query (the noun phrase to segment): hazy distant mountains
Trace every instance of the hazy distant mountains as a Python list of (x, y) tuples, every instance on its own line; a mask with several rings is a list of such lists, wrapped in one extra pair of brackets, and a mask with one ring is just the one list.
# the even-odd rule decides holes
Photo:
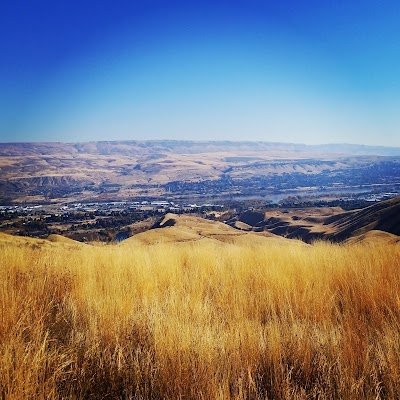
[(79, 143), (0, 143), (0, 203), (53, 201), (57, 202), (125, 199), (169, 196), (175, 198), (180, 196), (193, 197), (203, 196), (264, 195), (300, 188), (317, 187), (377, 185), (384, 191), (389, 191), (396, 188), (400, 181), (400, 148), (338, 144), (313, 146), (297, 144), (240, 141), (103, 141)]
[[(325, 145), (319, 145), (309, 146), (305, 145), (306, 148), (317, 151), (329, 153), (345, 154), (362, 155), (369, 155), (392, 156), (400, 156), (400, 147), (371, 146), (364, 145), (346, 144), (327, 144)], [(294, 145), (300, 148), (302, 145)]]
[(61, 143), (57, 142), (39, 143), (0, 143), (0, 156), (24, 156), (61, 154), (70, 155), (83, 153), (105, 155), (141, 155), (164, 153), (192, 154), (201, 153), (230, 152), (257, 152), (278, 152), (284, 155), (315, 154), (369, 155), (386, 156), (400, 156), (400, 147), (371, 146), (348, 144), (335, 144), (313, 145), (271, 142), (231, 141), (200, 141), (170, 140), (155, 140), (151, 141), (105, 141), (74, 143)]

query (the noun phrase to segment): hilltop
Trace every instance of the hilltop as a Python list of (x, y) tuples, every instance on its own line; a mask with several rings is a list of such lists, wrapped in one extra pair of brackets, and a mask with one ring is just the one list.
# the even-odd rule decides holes
[[(122, 245), (127, 246), (138, 243), (145, 244), (164, 243), (168, 242), (177, 243), (184, 243), (202, 241), (210, 241), (216, 243), (220, 242), (225, 243), (255, 245), (267, 245), (271, 241), (277, 244), (283, 244), (287, 242), (287, 239), (281, 237), (267, 232), (258, 233), (254, 232), (241, 232), (223, 223), (214, 221), (207, 220), (203, 218), (189, 215), (175, 215), (170, 213), (166, 215), (153, 226), (151, 230), (135, 235), (128, 239), (122, 242)], [(299, 241), (297, 245), (302, 244)]]

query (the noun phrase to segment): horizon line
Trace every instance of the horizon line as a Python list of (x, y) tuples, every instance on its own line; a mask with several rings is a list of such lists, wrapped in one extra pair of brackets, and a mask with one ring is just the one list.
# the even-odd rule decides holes
[(61, 141), (57, 140), (51, 141), (48, 140), (44, 141), (26, 141), (4, 142), (0, 141), (0, 145), (12, 145), (35, 144), (74, 144), (97, 143), (132, 143), (161, 142), (172, 142), (179, 143), (177, 142), (192, 143), (259, 143), (270, 144), (291, 145), (315, 147), (322, 146), (357, 146), (373, 148), (383, 148), (400, 149), (400, 146), (378, 145), (371, 144), (351, 143), (340, 142), (336, 143), (335, 142), (314, 144), (310, 144), (298, 142), (273, 141), (261, 140), (251, 140), (249, 139), (245, 140), (225, 139), (207, 140), (185, 139), (115, 139), (113, 140), (93, 140), (71, 141)]

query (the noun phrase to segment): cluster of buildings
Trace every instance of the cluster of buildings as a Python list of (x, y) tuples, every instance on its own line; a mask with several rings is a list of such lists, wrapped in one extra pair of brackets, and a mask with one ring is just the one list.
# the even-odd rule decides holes
[(199, 205), (195, 204), (178, 204), (171, 201), (159, 200), (157, 201), (138, 201), (128, 202), (130, 201), (122, 202), (121, 201), (115, 202), (102, 202), (80, 203), (74, 203), (66, 204), (60, 207), (59, 211), (63, 213), (76, 212), (110, 212), (133, 211), (148, 211), (169, 212), (176, 213), (192, 211), (211, 210), (223, 209), (222, 205), (208, 203)]

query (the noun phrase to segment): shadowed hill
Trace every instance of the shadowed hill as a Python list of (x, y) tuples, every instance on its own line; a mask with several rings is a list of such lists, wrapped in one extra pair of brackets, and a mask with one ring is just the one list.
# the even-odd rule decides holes
[(134, 244), (152, 244), (164, 242), (175, 242), (179, 243), (188, 242), (193, 242), (201, 240), (209, 240), (235, 244), (235, 243), (246, 244), (244, 243), (253, 244), (268, 243), (268, 240), (283, 244), (288, 243), (286, 239), (268, 232), (247, 232), (239, 231), (223, 223), (209, 220), (199, 217), (184, 215), (177, 215), (169, 213), (156, 223), (151, 230), (135, 235), (121, 243), (122, 246), (128, 246)]
[[(136, 244), (145, 245), (158, 243), (175, 242), (215, 241), (235, 244), (254, 243), (265, 244), (272, 240), (278, 243), (287, 244), (287, 239), (299, 239), (307, 243), (311, 243), (316, 240), (327, 240), (335, 242), (354, 241), (365, 241), (370, 242), (376, 239), (380, 242), (385, 241), (395, 244), (400, 236), (400, 196), (393, 199), (377, 203), (363, 209), (345, 212), (341, 208), (335, 207), (296, 209), (276, 209), (265, 211), (255, 210), (247, 211), (224, 222), (218, 222), (191, 215), (177, 215), (169, 213), (155, 223), (150, 230), (135, 235), (121, 242), (122, 247)], [(50, 235), (47, 239), (35, 240), (25, 237), (14, 237), (4, 234), (0, 234), (0, 243), (5, 244), (11, 241), (19, 245), (43, 245), (48, 246), (59, 244), (66, 246), (83, 246), (82, 243), (57, 235)]]
[(265, 231), (291, 239), (295, 238), (310, 242), (320, 239), (340, 242), (363, 235), (371, 231), (380, 231), (388, 233), (388, 235), (380, 235), (380, 240), (384, 237), (400, 236), (400, 197), (388, 200), (377, 203), (363, 209), (345, 212), (339, 208), (292, 209), (286, 210), (275, 210), (265, 212), (263, 218), (261, 212), (247, 212), (229, 220), (227, 224), (239, 230), (252, 231)]
[(6, 246), (29, 247), (55, 247), (59, 246), (67, 248), (75, 248), (84, 247), (88, 246), (88, 245), (63, 236), (54, 234), (50, 235), (47, 239), (40, 239), (23, 236), (15, 236), (0, 232), (0, 246)]
[(367, 232), (350, 238), (345, 241), (350, 244), (357, 243), (362, 243), (370, 245), (381, 245), (384, 243), (391, 244), (395, 244), (400, 247), (400, 236), (395, 235), (390, 233), (378, 230), (371, 230)]
[(334, 240), (341, 241), (348, 238), (364, 234), (372, 230), (378, 230), (396, 235), (400, 235), (400, 197), (378, 203), (361, 210), (357, 210), (341, 214), (327, 219), (323, 224), (330, 227), (334, 232), (330, 235)]

